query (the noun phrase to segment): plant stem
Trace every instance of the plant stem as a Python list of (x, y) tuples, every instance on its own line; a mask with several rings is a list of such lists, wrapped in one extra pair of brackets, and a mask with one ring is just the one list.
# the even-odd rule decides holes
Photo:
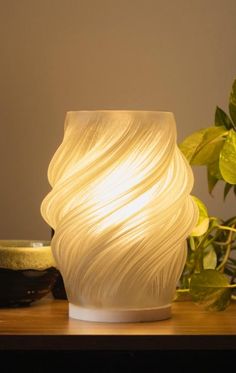
[(199, 243), (197, 247), (197, 249), (201, 248), (205, 242), (205, 240), (206, 242), (208, 238), (212, 231), (213, 232), (217, 227), (218, 229), (218, 225), (214, 226), (215, 225), (211, 226), (208, 230), (203, 236), (203, 237)]
[(226, 248), (225, 256), (224, 257), (222, 261), (217, 268), (217, 270), (221, 271), (222, 273), (224, 270), (225, 264), (226, 264), (230, 254), (231, 249), (231, 245), (232, 237), (234, 231), (232, 231), (236, 229), (232, 228), (229, 233), (228, 240), (227, 239), (228, 244)]
[[(195, 266), (195, 270), (196, 270), (199, 272), (204, 269), (203, 266), (203, 251), (205, 247), (207, 247), (210, 243), (210, 242), (214, 241), (215, 237), (210, 239), (211, 240), (207, 241), (210, 234), (215, 230), (218, 225), (212, 225), (208, 230), (203, 236), (203, 237), (196, 247), (195, 254), (196, 262)], [(211, 219), (214, 221), (215, 221), (215, 219)], [(206, 246), (204, 244), (207, 242)]]
[(231, 244), (235, 241), (233, 240), (230, 241), (228, 240), (225, 242), (214, 241), (215, 244), (221, 246), (228, 246), (226, 245)]
[(219, 229), (224, 230), (233, 231), (231, 232), (236, 232), (236, 229), (231, 227), (225, 226), (221, 225), (223, 226), (220, 225), (215, 226)]
[(191, 235), (189, 238), (189, 242), (191, 250), (194, 251), (195, 251), (196, 247), (194, 239)]

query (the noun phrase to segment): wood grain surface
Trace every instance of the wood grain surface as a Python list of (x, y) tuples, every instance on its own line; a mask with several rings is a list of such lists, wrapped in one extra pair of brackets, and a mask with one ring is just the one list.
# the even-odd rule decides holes
[(68, 318), (68, 301), (44, 299), (26, 308), (0, 308), (0, 350), (45, 350), (92, 350), (105, 349), (124, 350), (131, 349), (140, 350), (155, 349), (159, 350), (174, 349), (236, 349), (236, 303), (230, 305), (228, 309), (222, 312), (207, 312), (190, 302), (175, 302), (172, 307), (172, 318), (164, 321), (143, 323), (124, 323), (120, 324), (84, 322)]

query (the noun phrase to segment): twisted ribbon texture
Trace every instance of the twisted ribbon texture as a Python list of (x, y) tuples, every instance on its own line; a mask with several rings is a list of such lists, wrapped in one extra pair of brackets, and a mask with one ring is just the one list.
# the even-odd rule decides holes
[(111, 308), (142, 308), (163, 306), (171, 302), (186, 259), (186, 239), (196, 223), (198, 215), (195, 205), (190, 195), (193, 184), (192, 171), (186, 160), (177, 147), (175, 121), (172, 113), (157, 112), (96, 111), (92, 112), (68, 112), (66, 118), (64, 138), (49, 166), (48, 176), (52, 189), (42, 203), (41, 210), (43, 217), (55, 231), (52, 246), (53, 255), (64, 279), (68, 298), (71, 303), (86, 307)]

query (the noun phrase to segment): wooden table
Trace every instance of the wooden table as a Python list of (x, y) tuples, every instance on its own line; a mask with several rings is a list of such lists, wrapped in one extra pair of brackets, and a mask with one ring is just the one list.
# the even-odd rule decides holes
[(231, 350), (236, 349), (236, 303), (230, 305), (226, 311), (215, 313), (207, 312), (190, 302), (177, 302), (173, 304), (171, 319), (157, 322), (116, 324), (94, 323), (84, 322), (68, 318), (68, 302), (61, 300), (44, 299), (27, 308), (0, 309), (0, 350), (4, 351), (23, 350), (68, 350), (72, 351), (97, 350), (169, 350), (216, 350), (220, 349)]

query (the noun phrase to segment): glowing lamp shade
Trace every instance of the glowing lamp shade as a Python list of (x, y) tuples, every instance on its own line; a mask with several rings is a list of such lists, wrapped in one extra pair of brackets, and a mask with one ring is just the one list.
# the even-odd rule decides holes
[(44, 218), (55, 231), (51, 246), (56, 263), (63, 277), (69, 302), (69, 316), (83, 320), (117, 322), (156, 320), (170, 317), (173, 296), (186, 259), (186, 239), (196, 223), (198, 216), (196, 207), (190, 195), (193, 184), (193, 175), (190, 167), (178, 148), (176, 142), (176, 128), (173, 114), (168, 112), (120, 111), (83, 111), (79, 112), (67, 112), (64, 137), (49, 166), (48, 176), (52, 189), (42, 203), (41, 211)]

